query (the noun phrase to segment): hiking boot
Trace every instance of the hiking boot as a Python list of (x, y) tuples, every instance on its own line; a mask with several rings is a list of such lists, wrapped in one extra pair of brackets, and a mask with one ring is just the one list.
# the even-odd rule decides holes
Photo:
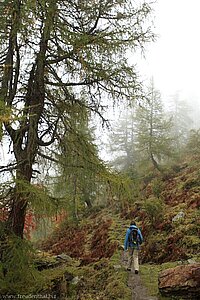
[(127, 267), (127, 271), (131, 271), (131, 268), (129, 267)]
[(135, 274), (138, 274), (138, 270), (135, 270)]

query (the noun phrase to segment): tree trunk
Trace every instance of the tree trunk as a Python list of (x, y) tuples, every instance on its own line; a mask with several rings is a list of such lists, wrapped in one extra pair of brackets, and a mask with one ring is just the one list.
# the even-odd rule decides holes
[[(40, 46), (39, 51), (36, 57), (35, 63), (33, 63), (29, 76), (26, 94), (24, 99), (25, 103), (22, 119), (20, 120), (18, 129), (13, 129), (11, 122), (5, 122), (5, 127), (11, 138), (13, 143), (13, 149), (16, 160), (17, 166), (15, 186), (11, 201), (11, 208), (8, 220), (8, 230), (20, 237), (23, 238), (23, 232), (25, 221), (26, 211), (30, 190), (26, 187), (30, 185), (32, 174), (32, 166), (33, 166), (39, 145), (46, 146), (46, 144), (38, 141), (38, 128), (41, 116), (44, 108), (45, 90), (44, 81), (45, 57), (47, 49), (47, 45), (50, 37), (50, 30), (53, 24), (52, 20), (54, 16), (57, 1), (50, 1), (49, 9), (48, 9), (39, 46)], [(17, 32), (15, 32), (15, 44), (13, 41), (12, 32), (11, 30), (9, 49), (7, 57), (13, 57), (14, 53), (13, 49), (15, 49), (17, 44)], [(9, 86), (9, 80), (12, 81), (11, 79), (7, 78), (5, 73), (4, 83), (5, 87), (3, 90), (5, 100), (7, 96), (6, 91)], [(13, 98), (11, 99), (9, 103), (11, 106)], [(16, 16), (20, 16), (19, 11)], [(13, 31), (15, 25), (13, 23)]]
[(77, 179), (75, 174), (74, 179), (74, 188), (73, 203), (73, 215), (75, 220), (78, 220), (78, 210), (77, 195)]
[(32, 175), (32, 166), (27, 166), (27, 165), (22, 168), (22, 166), (16, 173), (16, 183), (11, 200), (11, 210), (8, 219), (7, 224), (8, 222), (8, 230), (16, 235), (21, 238), (23, 238), (23, 233), (25, 222), (27, 204), (28, 204), (29, 191), (27, 191), (27, 186), (31, 184), (30, 183)]
[(163, 174), (163, 170), (162, 169), (157, 162), (154, 157), (152, 153), (150, 153), (151, 160), (152, 162), (154, 167), (162, 174)]
[(8, 220), (8, 227), (10, 231), (16, 235), (21, 238), (23, 238), (23, 233), (25, 221), (26, 212), (27, 202), (25, 199), (23, 199), (22, 195), (18, 194), (16, 196), (14, 193), (13, 199), (14, 197), (12, 207)]

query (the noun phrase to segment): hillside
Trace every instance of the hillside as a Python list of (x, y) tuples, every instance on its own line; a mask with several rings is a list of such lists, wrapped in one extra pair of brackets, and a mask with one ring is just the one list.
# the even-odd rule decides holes
[(129, 213), (128, 218), (135, 218), (140, 222), (145, 238), (145, 245), (142, 257), (144, 262), (152, 262), (161, 263), (171, 261), (186, 259), (190, 258), (198, 253), (200, 249), (200, 213), (199, 209), (200, 205), (200, 174), (198, 165), (194, 166), (190, 163), (185, 163), (168, 175), (167, 179), (155, 178), (147, 184), (143, 193), (143, 200), (136, 205)]
[(74, 275), (82, 276), (81, 285), (78, 285), (79, 297), (69, 299), (130, 299), (130, 288), (127, 287), (127, 274), (121, 261), (121, 257), (125, 232), (131, 220), (135, 219), (144, 236), (145, 242), (142, 247), (140, 259), (142, 264), (141, 269), (141, 277), (150, 290), (150, 294), (155, 295), (158, 293), (157, 280), (158, 272), (163, 269), (181, 263), (186, 263), (190, 261), (200, 261), (200, 214), (199, 210), (200, 198), (200, 175), (198, 165), (194, 166), (190, 163), (185, 163), (169, 173), (166, 179), (155, 177), (143, 186), (141, 190), (141, 199), (131, 205), (126, 209), (122, 210), (117, 213), (107, 208), (93, 210), (88, 216), (83, 217), (81, 221), (76, 224), (67, 221), (58, 228), (48, 240), (44, 241), (40, 247), (41, 250), (48, 252), (48, 255), (55, 256), (64, 253), (78, 261), (78, 269), (74, 270)]
[[(128, 203), (121, 208), (119, 206), (93, 207), (83, 213), (78, 222), (66, 218), (53, 232), (48, 238), (35, 244), (36, 252), (34, 256), (34, 265), (39, 272), (31, 271), (22, 268), (23, 256), (19, 261), (16, 269), (16, 258), (20, 255), (21, 243), (17, 244), (16, 248), (11, 247), (13, 257), (15, 267), (12, 272), (7, 274), (7, 281), (0, 281), (3, 285), (0, 290), (1, 294), (12, 293), (25, 294), (54, 295), (59, 299), (69, 299), (90, 300), (97, 299), (102, 300), (119, 299), (128, 300), (133, 299), (134, 289), (134, 277), (127, 273), (123, 254), (123, 246), (125, 234), (131, 220), (135, 220), (144, 237), (144, 242), (141, 248), (140, 259), (140, 290), (146, 285), (149, 296), (144, 299), (151, 299), (157, 296), (159, 300), (164, 299), (158, 293), (158, 275), (160, 271), (177, 265), (200, 261), (200, 214), (199, 210), (200, 198), (200, 176), (198, 163), (191, 160), (170, 170), (164, 178), (158, 175), (146, 178), (141, 183), (139, 196), (132, 203)], [(21, 281), (13, 284), (13, 278), (18, 275), (17, 270), (27, 278), (20, 275)], [(31, 248), (24, 248), (25, 253)], [(27, 261), (26, 265), (31, 263)]]

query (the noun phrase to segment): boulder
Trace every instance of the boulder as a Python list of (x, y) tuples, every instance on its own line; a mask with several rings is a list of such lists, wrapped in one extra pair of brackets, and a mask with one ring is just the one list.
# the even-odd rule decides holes
[(67, 255), (64, 253), (58, 255), (57, 254), (56, 259), (61, 260), (63, 260), (67, 262), (71, 262), (72, 260), (72, 258), (68, 255)]
[(167, 269), (161, 272), (160, 272), (158, 281), (159, 281), (158, 285), (160, 293), (164, 296), (179, 296), (183, 299), (200, 299), (200, 263), (195, 263), (197, 264), (191, 264), (178, 266), (174, 268)]
[(185, 213), (181, 211), (177, 214), (177, 215), (172, 218), (172, 222), (176, 222), (179, 221), (185, 217)]
[(55, 268), (59, 266), (61, 263), (58, 261), (57, 261), (55, 256), (45, 256), (41, 257), (35, 257), (34, 262), (35, 267), (39, 270), (37, 271), (41, 271), (45, 269)]

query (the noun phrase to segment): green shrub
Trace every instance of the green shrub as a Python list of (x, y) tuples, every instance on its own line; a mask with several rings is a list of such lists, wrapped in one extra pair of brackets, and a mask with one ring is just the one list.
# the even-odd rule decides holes
[(0, 271), (0, 294), (25, 294), (31, 292), (37, 280), (40, 282), (39, 273), (34, 267), (32, 261), (34, 251), (30, 243), (15, 236), (7, 236), (1, 243), (0, 250), (1, 254)]
[(159, 221), (160, 222), (163, 218), (164, 206), (163, 202), (159, 199), (154, 197), (149, 197), (151, 198), (146, 199), (144, 203), (143, 208), (146, 212), (148, 217), (149, 217), (150, 221), (153, 226)]
[(152, 190), (155, 197), (160, 198), (160, 196), (164, 188), (164, 182), (162, 180), (158, 179), (154, 179), (152, 183)]

